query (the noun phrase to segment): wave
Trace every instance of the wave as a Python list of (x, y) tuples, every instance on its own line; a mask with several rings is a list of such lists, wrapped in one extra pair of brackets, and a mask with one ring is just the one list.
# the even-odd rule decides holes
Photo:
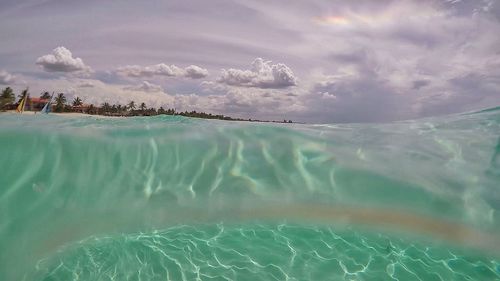
[(498, 107), (493, 107), (484, 109), (477, 111), (472, 112), (472, 114), (479, 114), (483, 113), (496, 112), (500, 111), (500, 106), (496, 106)]

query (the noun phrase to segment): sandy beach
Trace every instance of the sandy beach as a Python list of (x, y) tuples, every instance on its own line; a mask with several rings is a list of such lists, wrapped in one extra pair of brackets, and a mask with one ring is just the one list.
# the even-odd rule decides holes
[[(102, 118), (121, 117), (119, 116), (112, 116), (94, 115), (82, 113), (73, 112), (69, 112), (59, 113), (51, 112), (48, 114), (69, 117), (91, 117)], [(0, 114), (14, 114), (35, 115), (45, 115), (45, 113), (42, 113), (38, 111), (24, 111), (23, 113), (19, 113), (14, 110), (7, 110), (9, 111), (0, 112)]]

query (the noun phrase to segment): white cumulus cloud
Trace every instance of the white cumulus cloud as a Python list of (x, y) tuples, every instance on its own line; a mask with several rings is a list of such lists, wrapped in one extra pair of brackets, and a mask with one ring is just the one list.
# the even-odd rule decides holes
[(147, 81), (143, 81), (141, 84), (134, 86), (128, 86), (123, 89), (126, 90), (133, 91), (152, 92), (162, 92), (163, 90), (163, 88), (159, 85), (154, 84)]
[(122, 76), (133, 77), (151, 77), (156, 76), (179, 77), (185, 77), (195, 79), (203, 78), (208, 76), (208, 70), (195, 65), (191, 65), (185, 68), (181, 68), (174, 65), (169, 65), (162, 63), (158, 64), (149, 66), (129, 65), (123, 67), (119, 67), (116, 71), (116, 73)]
[(187, 77), (195, 79), (203, 78), (208, 76), (208, 72), (207, 70), (202, 68), (195, 65), (191, 65), (187, 67), (186, 66), (184, 76)]
[(36, 64), (41, 66), (45, 71), (50, 72), (90, 72), (92, 71), (90, 67), (84, 64), (83, 60), (80, 58), (74, 58), (70, 50), (66, 48), (61, 46), (54, 49), (51, 54), (44, 55), (36, 60)]
[(265, 88), (284, 88), (297, 85), (297, 79), (289, 67), (282, 63), (274, 64), (270, 61), (265, 61), (261, 58), (258, 58), (253, 61), (251, 70), (229, 69), (223, 69), (221, 75), (218, 80), (218, 82), (234, 86)]
[(15, 76), (11, 74), (4, 70), (0, 70), (0, 84), (2, 84), (6, 85), (14, 82), (15, 78)]
[(78, 84), (79, 89), (80, 88), (91, 88), (95, 87), (95, 84), (93, 82), (86, 80), (84, 81), (80, 81), (82, 82)]

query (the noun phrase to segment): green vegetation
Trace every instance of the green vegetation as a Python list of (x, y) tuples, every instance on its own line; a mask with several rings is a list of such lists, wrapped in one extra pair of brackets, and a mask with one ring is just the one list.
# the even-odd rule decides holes
[(25, 98), (27, 95), (29, 100), (29, 89), (27, 88), (21, 92), (22, 93), (18, 95), (18, 103), (24, 98)]
[(5, 110), (8, 105), (12, 105), (14, 103), (15, 99), (15, 95), (13, 91), (10, 87), (6, 87), (2, 92), (0, 96), (0, 108), (1, 110)]
[[(117, 116), (125, 117), (130, 116), (145, 116), (168, 115), (178, 115), (188, 117), (208, 119), (214, 119), (236, 121), (271, 122), (259, 120), (235, 118), (224, 115), (193, 111), (189, 111), (179, 112), (174, 109), (166, 109), (162, 107), (158, 109), (152, 107), (148, 108), (144, 102), (140, 103), (139, 107), (137, 108), (135, 101), (131, 101), (126, 105), (116, 104), (112, 104), (105, 102), (100, 106), (96, 106), (92, 104), (85, 104), (81, 98), (75, 97), (69, 105), (67, 99), (64, 93), (59, 93), (55, 98), (52, 107), (54, 112), (73, 112), (84, 113), (92, 115)], [(15, 96), (11, 87), (6, 87), (0, 96), (0, 110), (9, 110), (14, 109), (22, 98), (30, 92), (26, 88), (19, 96), (18, 102), (14, 104)], [(50, 99), (50, 92), (44, 92), (39, 96), (43, 101)], [(284, 120), (279, 123), (292, 123), (291, 120)], [(28, 104), (31, 104), (30, 100), (28, 96)], [(29, 108), (38, 108), (31, 106)], [(43, 106), (38, 104), (38, 107)]]
[(83, 104), (82, 100), (78, 97), (77, 97), (73, 100), (72, 105), (75, 107), (82, 106)]
[(51, 96), (49, 92), (43, 92), (40, 96), (41, 99), (45, 99), (46, 100), (50, 99)]
[(66, 98), (63, 93), (59, 93), (56, 97), (55, 100), (56, 103), (54, 112), (63, 112), (67, 108), (66, 103)]

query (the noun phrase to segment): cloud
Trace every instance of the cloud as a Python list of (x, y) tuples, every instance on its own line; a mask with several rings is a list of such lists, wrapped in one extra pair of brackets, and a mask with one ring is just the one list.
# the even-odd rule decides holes
[(412, 89), (416, 89), (417, 90), (430, 84), (430, 81), (428, 80), (417, 80), (413, 81)]
[(4, 70), (0, 70), (0, 84), (6, 85), (9, 84), (14, 83), (15, 79), (15, 76), (11, 74)]
[(297, 85), (297, 79), (289, 67), (282, 63), (274, 64), (270, 61), (265, 61), (261, 58), (258, 58), (253, 61), (251, 70), (229, 69), (223, 69), (221, 75), (217, 81), (228, 85), (246, 87), (269, 88), (284, 88)]
[[(310, 88), (311, 93), (304, 102), (308, 108), (308, 115), (324, 122), (356, 122), (397, 120), (459, 112), (490, 106), (500, 102), (498, 91), (500, 87), (500, 54), (497, 50), (500, 43), (498, 36), (493, 36), (500, 31), (499, 23), (490, 16), (478, 16), (462, 10), (452, 9), (444, 9), (439, 5), (421, 5), (415, 1), (398, 1), (387, 4), (377, 4), (378, 9), (370, 10), (365, 8), (338, 10), (336, 16), (342, 16), (344, 22), (333, 18), (318, 27), (324, 34), (310, 35), (311, 41), (317, 43), (318, 48), (296, 48), (302, 52), (302, 56), (313, 60), (319, 55), (323, 54), (323, 62), (318, 62), (318, 66), (330, 77), (325, 81), (317, 77), (307, 77), (315, 85)], [(325, 35), (336, 39), (337, 44), (320, 44), (320, 40), (325, 40)]]
[(79, 88), (91, 88), (95, 87), (95, 84), (93, 82), (86, 80), (87, 81), (83, 81), (79, 84), (78, 85)]
[(495, 106), (499, 104), (500, 80), (499, 72), (494, 76), (494, 70), (491, 71), (493, 75), (487, 76), (481, 75), (474, 73), (470, 73), (450, 79), (446, 80), (440, 88), (431, 89), (430, 94), (421, 96), (415, 99), (414, 106), (421, 116), (429, 116), (446, 113), (457, 112), (462, 112)]
[(208, 76), (208, 72), (207, 70), (202, 68), (195, 65), (191, 65), (186, 68), (185, 67), (185, 72), (184, 76), (187, 77), (195, 79), (203, 78)]
[(305, 120), (314, 122), (327, 123), (334, 119), (337, 122), (381, 122), (406, 118), (414, 116), (408, 105), (407, 98), (398, 88), (393, 86), (390, 82), (385, 80), (374, 73), (367, 73), (362, 72), (357, 73), (322, 76), (317, 76), (307, 94), (299, 97), (301, 101), (307, 109), (301, 117)]
[(153, 84), (147, 81), (143, 81), (142, 83), (136, 86), (130, 86), (124, 87), (124, 90), (133, 91), (153, 92), (163, 92), (163, 88), (159, 85)]
[(152, 77), (156, 75), (161, 76), (167, 76), (171, 77), (178, 76), (182, 75), (183, 70), (176, 66), (175, 65), (169, 66), (165, 64), (161, 63), (156, 65), (150, 66), (146, 66), (144, 67), (136, 65), (130, 65), (118, 68), (116, 71), (119, 75), (131, 77)]
[(265, 89), (245, 87), (234, 87), (219, 83), (209, 82), (202, 83), (204, 95), (200, 97), (204, 104), (210, 106), (211, 111), (225, 114), (236, 117), (257, 119), (270, 120), (283, 120), (284, 118), (291, 119), (291, 113), (297, 110), (301, 107), (298, 94), (290, 93), (290, 89)]
[(61, 46), (56, 48), (52, 52), (52, 54), (48, 54), (38, 58), (36, 61), (36, 64), (41, 66), (45, 71), (50, 72), (68, 72), (66, 73), (75, 72), (80, 72), (87, 73), (92, 71), (90, 67), (84, 64), (83, 60), (80, 58), (74, 58), (70, 50), (66, 48)]
[(115, 72), (121, 76), (134, 77), (138, 78), (143, 77), (163, 76), (172, 77), (184, 77), (188, 78), (197, 79), (203, 78), (208, 76), (208, 70), (195, 65), (191, 65), (183, 69), (178, 67), (174, 65), (169, 65), (162, 63), (159, 64), (148, 66), (130, 65), (118, 68)]

